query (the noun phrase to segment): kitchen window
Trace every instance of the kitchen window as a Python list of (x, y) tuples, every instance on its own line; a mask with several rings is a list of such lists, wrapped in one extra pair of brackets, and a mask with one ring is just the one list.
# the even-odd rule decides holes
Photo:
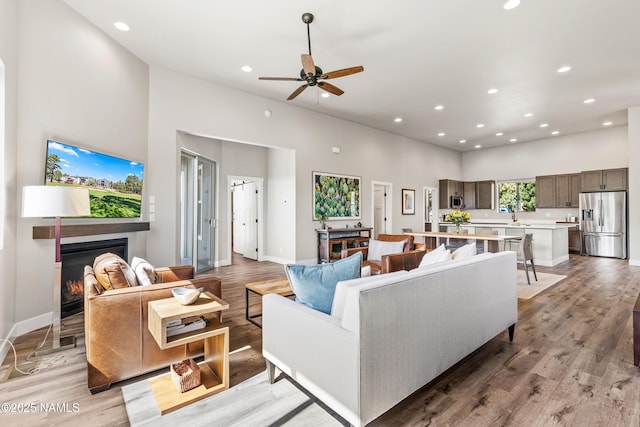
[(500, 213), (528, 212), (535, 211), (536, 204), (535, 191), (535, 178), (503, 181), (498, 181), (498, 207)]

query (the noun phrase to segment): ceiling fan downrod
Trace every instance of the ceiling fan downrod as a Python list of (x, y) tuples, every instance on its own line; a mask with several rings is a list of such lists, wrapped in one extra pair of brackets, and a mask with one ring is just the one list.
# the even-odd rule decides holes
[(308, 46), (309, 55), (311, 56), (311, 50), (310, 33), (310, 29), (309, 24), (313, 22), (314, 16), (313, 14), (309, 13), (304, 13), (302, 16), (302, 20), (307, 26)]

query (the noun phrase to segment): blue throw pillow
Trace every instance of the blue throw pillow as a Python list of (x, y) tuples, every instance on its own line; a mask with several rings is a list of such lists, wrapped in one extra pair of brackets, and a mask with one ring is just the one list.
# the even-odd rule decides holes
[(352, 279), (360, 277), (362, 258), (362, 252), (358, 253), (332, 263), (321, 264), (312, 266), (296, 265), (286, 265), (285, 270), (290, 284), (296, 296), (296, 301), (302, 304), (319, 311), (330, 314), (336, 286), (339, 281)]

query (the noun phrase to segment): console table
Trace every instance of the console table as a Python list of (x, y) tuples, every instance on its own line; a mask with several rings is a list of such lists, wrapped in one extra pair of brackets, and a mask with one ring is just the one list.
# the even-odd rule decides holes
[(318, 264), (330, 262), (340, 259), (342, 250), (349, 248), (366, 247), (371, 237), (371, 227), (357, 228), (340, 228), (320, 229), (316, 230), (317, 234), (317, 249), (318, 247), (317, 260)]

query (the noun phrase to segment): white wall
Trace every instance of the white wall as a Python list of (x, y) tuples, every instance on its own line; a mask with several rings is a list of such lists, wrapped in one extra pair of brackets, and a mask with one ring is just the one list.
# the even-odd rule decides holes
[[(148, 176), (150, 191), (156, 198), (156, 223), (149, 234), (149, 257), (168, 263), (177, 259), (176, 248), (170, 249), (160, 243), (164, 241), (176, 241), (176, 226), (172, 206), (176, 199), (177, 162), (168, 160), (175, 152), (176, 130), (226, 140), (295, 150), (295, 164), (296, 194), (295, 223), (281, 224), (282, 229), (276, 229), (269, 223), (269, 233), (296, 235), (295, 260), (311, 260), (316, 258), (316, 234), (317, 222), (312, 219), (312, 170), (361, 176), (363, 180), (362, 197), (362, 223), (370, 226), (371, 180), (391, 181), (396, 188), (414, 188), (418, 190), (426, 185), (437, 186), (438, 178), (461, 175), (459, 153), (299, 108), (295, 104), (267, 99), (207, 82), (170, 71), (150, 67), (149, 164), (163, 164), (161, 169), (151, 170)], [(406, 225), (421, 230), (421, 215), (415, 215), (403, 221), (395, 220), (401, 213), (398, 191), (398, 203), (394, 204), (394, 226), (397, 232)], [(342, 154), (336, 155), (331, 152), (331, 146), (341, 146)], [(333, 227), (347, 223), (353, 225), (357, 220), (331, 223)], [(273, 112), (268, 119), (263, 112), (268, 109)], [(278, 257), (280, 253), (267, 253), (266, 256)], [(421, 194), (416, 204), (423, 203)]]
[(630, 264), (640, 266), (640, 106), (636, 106), (628, 110), (628, 150), (629, 172), (629, 196), (628, 200), (629, 208), (629, 232), (630, 236), (629, 255)]
[(268, 226), (266, 232), (266, 248), (265, 253), (269, 254), (268, 259), (282, 264), (295, 262), (296, 256), (296, 243), (295, 236), (290, 233), (282, 233), (280, 230), (295, 229), (296, 219), (296, 201), (295, 164), (296, 158), (294, 150), (280, 149), (268, 149), (267, 210)]
[[(46, 138), (55, 138), (95, 150), (122, 156), (145, 163), (145, 171), (162, 165), (147, 162), (148, 67), (135, 57), (60, 1), (21, 0), (18, 4), (18, 46), (19, 54), (17, 164), (21, 166), (14, 176), (18, 193), (23, 185), (43, 184)], [(31, 240), (32, 225), (52, 225), (52, 220), (28, 219), (18, 218), (16, 251), (17, 255), (17, 276), (13, 282), (17, 284), (15, 322), (21, 322), (52, 311), (54, 244), (53, 240)], [(145, 256), (146, 241), (144, 233), (128, 233), (130, 255)], [(98, 236), (95, 240), (110, 238), (115, 236)], [(19, 194), (16, 198), (19, 206), (21, 199)], [(63, 219), (63, 225), (73, 221)]]
[[(3, 141), (0, 145), (0, 189), (4, 197), (0, 206), (0, 219), (3, 229), (3, 240), (0, 251), (0, 269), (2, 278), (0, 282), (0, 338), (10, 338), (15, 320), (16, 266), (16, 175), (16, 153), (17, 147), (16, 136), (18, 57), (17, 56), (17, 4), (15, 0), (0, 0), (0, 59), (4, 81), (4, 94), (0, 99), (4, 99), (4, 104), (0, 109), (4, 115), (3, 119), (4, 124), (0, 129), (4, 133), (0, 137)], [(4, 358), (8, 346), (0, 343), (0, 359)]]

